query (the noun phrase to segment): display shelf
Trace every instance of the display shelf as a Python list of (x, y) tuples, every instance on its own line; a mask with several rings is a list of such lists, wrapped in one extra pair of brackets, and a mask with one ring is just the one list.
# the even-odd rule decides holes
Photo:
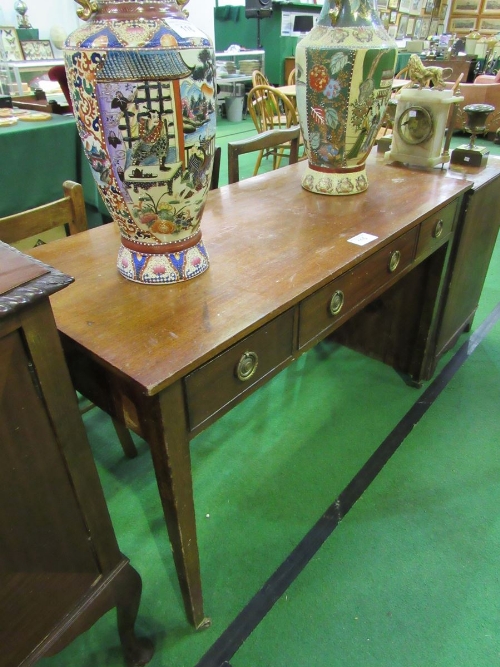
[(25, 79), (27, 74), (39, 72), (46, 73), (53, 67), (57, 65), (63, 65), (65, 62), (61, 59), (48, 60), (14, 61), (2, 61), (0, 64), (0, 86), (3, 94), (22, 95), (27, 92), (23, 87), (23, 76)]

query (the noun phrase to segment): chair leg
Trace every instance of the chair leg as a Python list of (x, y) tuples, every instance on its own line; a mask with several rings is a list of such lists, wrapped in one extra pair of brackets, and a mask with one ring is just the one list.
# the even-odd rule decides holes
[(262, 150), (261, 150), (258, 155), (254, 171), (253, 176), (256, 176), (260, 167), (264, 151)]
[(137, 457), (138, 453), (135, 445), (129, 431), (122, 423), (115, 419), (112, 419), (113, 424), (118, 438), (122, 447), (124, 453), (127, 458), (133, 458)]

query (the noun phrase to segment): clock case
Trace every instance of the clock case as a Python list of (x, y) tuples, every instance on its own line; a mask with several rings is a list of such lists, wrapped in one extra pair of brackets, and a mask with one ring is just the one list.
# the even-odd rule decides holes
[(451, 105), (460, 103), (465, 99), (461, 96), (453, 95), (453, 90), (438, 90), (434, 88), (403, 88), (397, 97), (397, 103), (391, 148), (385, 155), (386, 161), (398, 161), (418, 166), (433, 167), (439, 164), (448, 162), (450, 158), (448, 150), (443, 150), (443, 146)]

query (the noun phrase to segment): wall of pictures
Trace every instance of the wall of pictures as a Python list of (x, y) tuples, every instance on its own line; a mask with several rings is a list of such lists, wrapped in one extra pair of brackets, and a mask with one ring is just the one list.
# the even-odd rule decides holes
[(452, 0), (452, 4), (449, 23), (449, 32), (464, 35), (474, 30), (478, 30), (481, 34), (486, 36), (495, 34), (500, 32), (500, 0)]
[[(445, 21), (448, 10), (448, 0), (378, 0), (378, 11), (385, 26), (391, 36), (397, 39), (426, 39), (445, 32)], [(494, 1), (500, 4), (500, 0), (488, 0)], [(465, 2), (468, 0), (453, 0)]]

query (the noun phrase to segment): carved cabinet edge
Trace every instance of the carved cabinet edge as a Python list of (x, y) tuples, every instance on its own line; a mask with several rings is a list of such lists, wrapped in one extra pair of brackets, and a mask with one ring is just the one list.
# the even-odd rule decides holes
[(3, 243), (0, 243), (1, 248), (25, 257), (32, 263), (45, 269), (46, 273), (12, 289), (0, 295), (0, 316), (10, 315), (44, 297), (47, 297), (74, 282), (74, 278), (55, 269), (32, 257), (25, 254), (13, 247)]

